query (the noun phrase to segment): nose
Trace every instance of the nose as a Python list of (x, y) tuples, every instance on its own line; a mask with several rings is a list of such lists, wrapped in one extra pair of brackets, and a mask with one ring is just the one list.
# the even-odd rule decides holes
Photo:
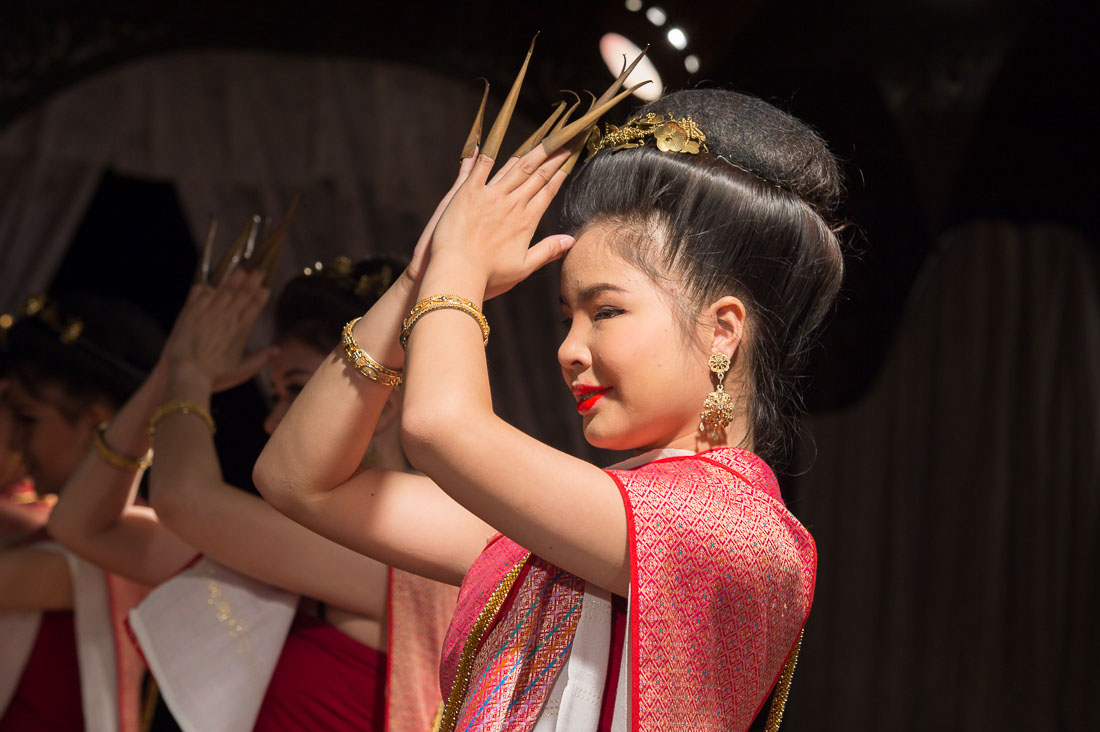
[(573, 374), (579, 374), (591, 366), (591, 355), (583, 331), (583, 326), (574, 320), (567, 334), (558, 349), (558, 359), (567, 381), (570, 381), (569, 376)]

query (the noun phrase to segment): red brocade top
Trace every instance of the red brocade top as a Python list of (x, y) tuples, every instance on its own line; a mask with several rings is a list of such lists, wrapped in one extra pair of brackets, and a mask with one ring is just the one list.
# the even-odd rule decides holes
[(383, 730), (385, 710), (386, 654), (356, 641), (328, 623), (310, 616), (298, 614), (284, 645), (254, 727), (255, 732), (280, 732), (324, 730), (328, 732), (357, 732)]
[(43, 612), (34, 645), (14, 694), (0, 721), (0, 732), (83, 732), (84, 725), (73, 612), (68, 610)]
[[(721, 448), (698, 454), (663, 458), (630, 470), (608, 470), (620, 490), (627, 513), (631, 569), (629, 620), (629, 717), (631, 730), (649, 732), (675, 729), (746, 731), (765, 701), (798, 640), (812, 601), (817, 555), (811, 536), (785, 507), (773, 471), (753, 453), (734, 448)], [(444, 648), (440, 679), (445, 698), (451, 696), (443, 729), (515, 732), (533, 728), (570, 653), (581, 610), (584, 582), (536, 557), (503, 536), (490, 544), (467, 572)], [(603, 725), (613, 697), (605, 687), (614, 684), (617, 669), (611, 665), (605, 686)]]

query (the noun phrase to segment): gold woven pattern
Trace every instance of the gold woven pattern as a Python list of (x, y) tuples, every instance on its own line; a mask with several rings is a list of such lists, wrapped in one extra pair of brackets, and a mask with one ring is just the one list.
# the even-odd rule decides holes
[(354, 367), (357, 371), (367, 378), (385, 386), (395, 387), (401, 385), (403, 378), (402, 371), (386, 367), (378, 362), (359, 347), (355, 340), (353, 331), (356, 323), (362, 318), (358, 317), (346, 323), (342, 335), (342, 341), (344, 345), (346, 358)]
[(439, 732), (453, 732), (456, 723), (469, 686), (469, 680), (475, 658), (483, 637), (509, 594), (513, 585), (531, 556), (528, 554), (512, 568), (495, 589), (486, 605), (478, 617), (463, 647), (456, 676), (442, 714), (442, 719), (438, 728)]
[(400, 340), (402, 347), (406, 348), (413, 327), (420, 318), (430, 312), (442, 309), (455, 309), (470, 315), (478, 324), (483, 334), (483, 344), (487, 345), (490, 331), (490, 327), (480, 309), (472, 301), (457, 295), (446, 294), (442, 295), (435, 295), (418, 301), (403, 322)]

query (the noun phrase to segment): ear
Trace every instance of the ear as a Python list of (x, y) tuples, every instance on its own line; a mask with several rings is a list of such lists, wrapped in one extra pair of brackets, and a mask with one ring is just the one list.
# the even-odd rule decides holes
[(111, 421), (115, 414), (115, 410), (103, 402), (96, 401), (85, 407), (80, 414), (79, 419), (82, 427), (86, 425), (90, 432), (100, 425)]
[(710, 352), (723, 352), (730, 358), (731, 362), (735, 362), (735, 355), (743, 338), (747, 311), (743, 303), (739, 298), (732, 296), (723, 296), (708, 307), (706, 313), (707, 317), (705, 322), (713, 322), (713, 331), (708, 334), (710, 338)]

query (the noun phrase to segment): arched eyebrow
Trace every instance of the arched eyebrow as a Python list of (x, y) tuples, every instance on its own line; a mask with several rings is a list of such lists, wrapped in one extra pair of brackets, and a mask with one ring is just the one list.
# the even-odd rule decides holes
[[(583, 305), (588, 303), (602, 294), (607, 292), (624, 293), (627, 291), (623, 288), (609, 283), (597, 283), (585, 288), (579, 295), (578, 300), (579, 304)], [(560, 296), (560, 303), (564, 306), (569, 306), (564, 297)]]

